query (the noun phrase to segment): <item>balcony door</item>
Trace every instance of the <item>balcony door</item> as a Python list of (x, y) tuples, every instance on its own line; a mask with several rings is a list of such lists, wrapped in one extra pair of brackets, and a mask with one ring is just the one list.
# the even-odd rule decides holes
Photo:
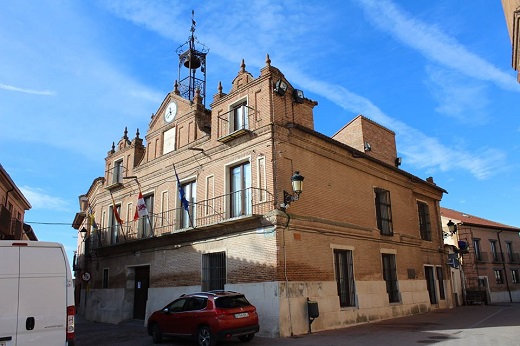
[(230, 168), (230, 199), (231, 203), (230, 208), (230, 217), (237, 217), (245, 215), (250, 215), (252, 211), (251, 186), (251, 169), (249, 161)]

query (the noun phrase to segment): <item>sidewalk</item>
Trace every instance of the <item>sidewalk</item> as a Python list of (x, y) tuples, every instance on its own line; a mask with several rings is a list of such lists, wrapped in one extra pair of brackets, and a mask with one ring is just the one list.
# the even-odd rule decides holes
[[(485, 345), (502, 346), (520, 346), (520, 303), (515, 303), (477, 306), (465, 306), (452, 309), (437, 310), (422, 314), (363, 324), (340, 329), (317, 332), (286, 338), (268, 338), (256, 336), (248, 345), (254, 346), (261, 345), (332, 346), (343, 345), (375, 345), (396, 346), (420, 344), (442, 344), (442, 346), (465, 346), (469, 344), (473, 346)], [(147, 335), (144, 325), (144, 321), (130, 321), (119, 324), (94, 323), (87, 321), (78, 316), (76, 326), (76, 346), (93, 345), (97, 346), (112, 345), (139, 346), (149, 346), (154, 345), (151, 337)], [(162, 345), (190, 346), (196, 344), (192, 339), (177, 339), (168, 340)], [(244, 344), (236, 339), (217, 343), (223, 345), (235, 346)]]

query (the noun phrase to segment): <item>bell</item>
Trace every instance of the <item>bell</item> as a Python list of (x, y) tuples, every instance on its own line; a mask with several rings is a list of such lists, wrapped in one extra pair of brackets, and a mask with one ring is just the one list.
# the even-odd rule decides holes
[(185, 67), (191, 69), (196, 69), (200, 67), (201, 65), (200, 61), (195, 54), (190, 54), (185, 61), (184, 64)]

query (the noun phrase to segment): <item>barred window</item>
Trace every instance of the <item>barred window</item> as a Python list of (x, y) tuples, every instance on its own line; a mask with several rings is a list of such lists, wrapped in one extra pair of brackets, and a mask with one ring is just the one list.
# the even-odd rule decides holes
[(220, 252), (216, 253), (202, 254), (202, 291), (220, 290), (224, 290), (226, 282), (226, 257), (225, 252)]

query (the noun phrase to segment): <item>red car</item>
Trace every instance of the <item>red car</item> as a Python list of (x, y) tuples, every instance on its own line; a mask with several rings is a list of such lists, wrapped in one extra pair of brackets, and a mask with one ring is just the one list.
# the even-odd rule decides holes
[(230, 291), (210, 291), (183, 295), (160, 310), (156, 311), (149, 317), (147, 326), (148, 334), (152, 336), (154, 343), (160, 343), (164, 336), (188, 336), (195, 337), (199, 346), (208, 346), (215, 345), (218, 339), (225, 339), (237, 336), (241, 342), (251, 341), (259, 330), (258, 316), (255, 307), (249, 303), (243, 294)]

